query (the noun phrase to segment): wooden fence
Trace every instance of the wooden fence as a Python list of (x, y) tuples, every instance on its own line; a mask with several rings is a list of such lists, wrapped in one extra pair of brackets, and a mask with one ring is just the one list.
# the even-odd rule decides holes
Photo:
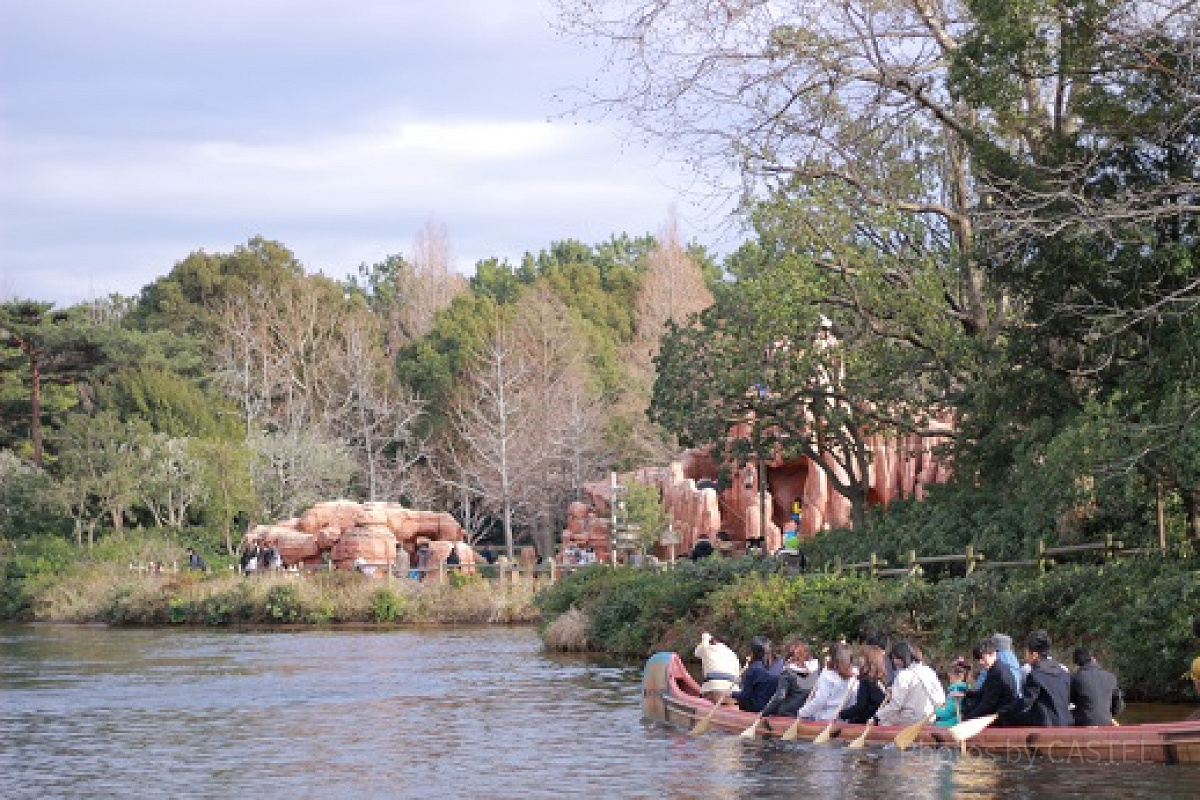
[(1107, 563), (1124, 556), (1134, 556), (1162, 552), (1156, 548), (1126, 548), (1124, 542), (1108, 535), (1103, 542), (1047, 547), (1044, 540), (1039, 540), (1034, 557), (1027, 559), (1000, 561), (989, 561), (983, 553), (977, 552), (969, 544), (964, 553), (945, 555), (918, 557), (915, 550), (911, 550), (903, 557), (901, 565), (893, 566), (889, 562), (873, 553), (867, 561), (843, 565), (839, 558), (825, 565), (826, 572), (865, 571), (876, 577), (916, 577), (923, 573), (926, 566), (946, 564), (960, 564), (968, 575), (979, 569), (1034, 568), (1044, 572), (1063, 559), (1083, 554), (1099, 554), (1103, 562)]

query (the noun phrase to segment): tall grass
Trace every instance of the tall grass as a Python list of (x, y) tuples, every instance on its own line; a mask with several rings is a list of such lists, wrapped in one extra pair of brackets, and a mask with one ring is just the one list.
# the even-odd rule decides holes
[(362, 624), (435, 623), (447, 624), (528, 623), (538, 619), (531, 590), (524, 587), (501, 588), (483, 580), (467, 580), (445, 585), (399, 580), (389, 582), (347, 572), (297, 574), (264, 572), (249, 578), (234, 572), (213, 573), (143, 574), (114, 563), (77, 564), (35, 597), (32, 608), (35, 620), (63, 622), (96, 622), (121, 625), (157, 625), (178, 624), (207, 625), (355, 623)]

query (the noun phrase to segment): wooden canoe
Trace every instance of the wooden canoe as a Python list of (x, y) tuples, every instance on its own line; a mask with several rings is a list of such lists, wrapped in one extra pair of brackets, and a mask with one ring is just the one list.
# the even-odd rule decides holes
[[(1132, 762), (1200, 765), (1200, 719), (1180, 722), (1085, 728), (1007, 728), (989, 727), (967, 741), (969, 756), (1003, 759), (1015, 763), (1042, 760), (1053, 763), (1087, 763)], [(646, 719), (690, 730), (701, 720), (709, 717), (708, 730), (738, 734), (749, 727), (757, 715), (738, 710), (735, 706), (723, 706), (710, 716), (714, 705), (700, 696), (700, 688), (676, 653), (656, 653), (646, 663), (643, 678), (643, 714)], [(926, 725), (913, 747), (960, 749), (946, 728)], [(867, 732), (867, 745), (882, 746), (891, 744), (900, 727), (874, 726)], [(851, 742), (864, 731), (865, 725), (834, 724), (832, 744)], [(759, 726), (759, 736), (779, 737), (796, 719), (788, 717), (769, 717), (770, 731)], [(828, 726), (828, 722), (801, 722), (797, 742), (810, 742)]]

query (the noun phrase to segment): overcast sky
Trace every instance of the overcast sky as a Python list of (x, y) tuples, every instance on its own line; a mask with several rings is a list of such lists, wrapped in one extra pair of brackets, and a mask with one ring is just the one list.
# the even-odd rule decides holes
[(414, 236), (428, 221), (446, 227), (458, 269), (470, 274), (476, 261), (495, 256), (513, 261), (567, 237), (594, 244), (614, 234), (657, 232), (675, 206), (684, 236), (718, 249), (729, 234), (720, 209), (695, 199), (685, 174), (653, 150), (633, 145), (620, 124), (565, 119), (556, 92), (585, 82), (599, 67), (600, 51), (559, 38), (551, 29), (548, 0), (1, 0), (0, 5), (0, 299), (25, 298), (67, 304), (115, 293), (134, 294), (192, 251), (225, 252), (258, 234), (288, 245), (308, 269), (339, 278), (390, 254), (412, 254)]

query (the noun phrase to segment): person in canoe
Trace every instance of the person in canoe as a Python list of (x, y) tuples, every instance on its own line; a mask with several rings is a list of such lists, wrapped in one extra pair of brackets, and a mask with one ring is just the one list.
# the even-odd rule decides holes
[(871, 649), (863, 648), (862, 661), (858, 675), (857, 692), (855, 702), (850, 706), (843, 709), (838, 715), (839, 720), (854, 724), (866, 724), (877, 711), (885, 699), (887, 675), (884, 654), (877, 648)]
[(790, 639), (783, 647), (783, 665), (775, 694), (762, 710), (763, 726), (770, 731), (770, 724), (765, 718), (769, 716), (795, 716), (808, 698), (816, 684), (819, 672), (819, 662), (812, 658), (805, 642), (800, 639)]
[(978, 647), (981, 654), (980, 663), (984, 668), (984, 681), (979, 689), (969, 691), (963, 700), (962, 711), (962, 719), (966, 720), (996, 714), (1002, 714), (996, 725), (1002, 725), (1005, 721), (1004, 714), (1016, 704), (1018, 698), (1015, 680), (1011, 670), (998, 663), (998, 645), (994, 636), (980, 643)]
[(731, 695), (740, 676), (741, 666), (736, 653), (724, 643), (713, 637), (707, 631), (701, 635), (701, 642), (695, 649), (694, 654), (702, 663), (702, 678), (701, 695), (715, 703), (721, 702)]
[(1115, 723), (1113, 717), (1125, 709), (1124, 698), (1115, 675), (1101, 667), (1087, 647), (1077, 647), (1072, 656), (1077, 668), (1070, 681), (1070, 701), (1073, 705), (1072, 713), (1075, 727), (1097, 726), (1111, 726)]
[(799, 718), (807, 720), (827, 721), (835, 718), (857, 687), (857, 679), (850, 648), (846, 643), (838, 642), (829, 646), (825, 667), (819, 675), (815, 686), (808, 699), (796, 714)]
[(969, 687), (969, 664), (960, 656), (946, 671), (948, 682), (946, 689), (947, 699), (946, 704), (937, 709), (934, 725), (946, 727), (952, 726), (961, 721), (961, 703)]
[(1032, 727), (1058, 727), (1073, 726), (1074, 720), (1069, 706), (1071, 675), (1065, 667), (1052, 657), (1050, 636), (1044, 631), (1038, 630), (1030, 633), (1026, 640), (1027, 661), (1030, 665), (1030, 671), (1025, 677), (1019, 701), (1010, 713), (1009, 724)]
[(752, 639), (750, 645), (750, 663), (743, 673), (739, 689), (734, 690), (732, 697), (738, 702), (739, 710), (758, 713), (772, 700), (778, 686), (783, 663), (774, 657), (770, 641), (766, 637), (758, 636)]
[(879, 725), (910, 726), (928, 717), (945, 703), (945, 694), (940, 682), (933, 670), (921, 663), (910, 644), (902, 641), (893, 645), (889, 654), (896, 672), (887, 701), (882, 704), (874, 716)]

